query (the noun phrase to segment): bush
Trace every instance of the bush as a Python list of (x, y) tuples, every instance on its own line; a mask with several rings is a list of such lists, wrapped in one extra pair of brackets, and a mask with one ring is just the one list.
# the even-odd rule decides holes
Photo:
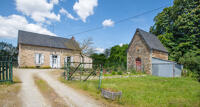
[(111, 75), (112, 73), (112, 75), (116, 75), (115, 71), (112, 71)]
[(29, 69), (50, 69), (52, 67), (48, 66), (41, 67), (39, 66), (25, 66), (20, 68)]
[(122, 75), (123, 73), (124, 72), (120, 71), (116, 73), (119, 75)]
[(43, 69), (51, 69), (51, 67), (49, 66), (46, 66), (42, 67), (39, 68)]
[(179, 63), (183, 64), (185, 69), (186, 69), (188, 70), (187, 75), (188, 76), (190, 76), (198, 79), (199, 82), (200, 80), (200, 55), (197, 53), (193, 52), (189, 52), (187, 53), (182, 57), (179, 59)]

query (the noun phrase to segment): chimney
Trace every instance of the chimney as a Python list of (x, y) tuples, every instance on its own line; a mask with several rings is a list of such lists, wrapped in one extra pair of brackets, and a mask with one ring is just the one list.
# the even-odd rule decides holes
[(73, 37), (72, 35), (71, 40), (75, 40), (74, 35)]

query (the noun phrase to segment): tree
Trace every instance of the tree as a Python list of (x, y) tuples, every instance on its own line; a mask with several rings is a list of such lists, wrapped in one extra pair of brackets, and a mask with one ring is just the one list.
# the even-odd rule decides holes
[(125, 44), (121, 46), (117, 45), (112, 47), (110, 51), (110, 56), (107, 61), (107, 65), (117, 67), (121, 67), (119, 68), (125, 69), (126, 67), (127, 56), (126, 52), (128, 48), (128, 44)]
[(95, 51), (93, 45), (92, 47), (93, 43), (93, 39), (92, 38), (88, 38), (84, 40), (80, 43), (81, 50), (82, 48), (82, 53), (88, 55), (90, 55), (94, 53)]
[(17, 47), (15, 47), (11, 44), (9, 44), (5, 42), (0, 42), (0, 55), (3, 56), (12, 56), (14, 61), (17, 61), (17, 57), (18, 53)]
[(127, 56), (126, 51), (128, 48), (128, 44), (124, 44), (123, 46), (119, 46), (119, 45), (114, 46), (110, 49), (105, 49), (107, 50), (103, 53), (99, 54), (96, 53), (91, 55), (92, 59), (93, 59), (93, 63), (97, 64), (101, 64), (105, 67), (103, 68), (113, 68), (117, 69), (117, 68), (125, 70), (123, 69), (126, 69), (127, 58), (126, 58)]
[(200, 47), (200, 1), (198, 0), (174, 0), (174, 5), (170, 7), (166, 8), (154, 18), (155, 24), (150, 28), (150, 32), (151, 32), (158, 36), (158, 37), (164, 45), (168, 49), (169, 53), (169, 57), (171, 60), (178, 61), (180, 57), (184, 56), (188, 51), (199, 51)]
[(105, 55), (103, 54), (99, 54), (95, 53), (91, 55), (92, 60), (93, 58), (93, 63), (97, 65), (101, 65), (99, 64), (105, 65), (106, 60), (107, 60)]
[(110, 56), (111, 49), (105, 49), (104, 55), (105, 53), (106, 58), (109, 58)]
[(169, 52), (169, 59), (181, 63), (182, 65), (183, 63), (185, 68), (190, 70), (193, 72), (198, 72), (200, 78), (200, 70), (196, 68), (199, 67), (200, 63), (196, 63), (199, 59), (200, 53), (200, 1), (198, 0), (174, 0), (174, 2), (173, 6), (166, 8), (154, 18), (155, 24), (150, 28), (150, 32), (151, 32), (156, 35), (157, 35), (160, 40), (168, 50)]

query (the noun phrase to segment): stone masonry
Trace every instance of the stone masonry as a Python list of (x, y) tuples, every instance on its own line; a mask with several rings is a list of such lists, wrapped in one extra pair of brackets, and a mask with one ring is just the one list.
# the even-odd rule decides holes
[(39, 66), (44, 67), (50, 67), (50, 56), (51, 54), (55, 54), (60, 56), (60, 66), (63, 67), (64, 67), (64, 58), (67, 56), (73, 56), (74, 62), (80, 62), (80, 51), (76, 51), (64, 49), (52, 48), (47, 47), (35, 46), (29, 45), (19, 44), (19, 53), (18, 57), (19, 63), (19, 67), (33, 67), (38, 66), (35, 63), (35, 55), (36, 53), (40, 53), (44, 55), (44, 63), (41, 65)]
[(156, 50), (150, 49), (149, 48), (145, 42), (139, 34), (140, 33), (136, 32), (130, 44), (129, 43), (129, 47), (127, 51), (127, 70), (135, 69), (136, 67), (136, 58), (140, 58), (141, 59), (141, 63), (142, 71), (144, 71), (149, 74), (152, 74), (152, 57), (158, 58), (161, 59), (168, 60), (168, 53)]
[(142, 68), (142, 70), (147, 71), (145, 72), (150, 73), (151, 71), (151, 57), (150, 53), (151, 54), (149, 49), (148, 48), (145, 43), (139, 35), (140, 34), (136, 33), (133, 39), (131, 45), (130, 43), (130, 47), (127, 53), (127, 68), (130, 69), (135, 69), (136, 67), (136, 58), (141, 58)]

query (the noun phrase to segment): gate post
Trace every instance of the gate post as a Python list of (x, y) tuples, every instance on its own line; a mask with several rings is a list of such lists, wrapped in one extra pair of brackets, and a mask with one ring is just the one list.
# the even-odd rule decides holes
[(103, 71), (102, 66), (103, 65), (100, 65), (100, 69), (99, 82), (98, 88), (100, 91), (101, 88), (102, 76)]
[(11, 82), (13, 82), (13, 68), (12, 70), (13, 67), (12, 62), (12, 58), (11, 56), (10, 65), (10, 72), (11, 70), (10, 74), (11, 72), (10, 78), (11, 76), (10, 80), (11, 78)]
[(67, 80), (69, 80), (70, 72), (70, 63), (71, 62), (67, 61)]

